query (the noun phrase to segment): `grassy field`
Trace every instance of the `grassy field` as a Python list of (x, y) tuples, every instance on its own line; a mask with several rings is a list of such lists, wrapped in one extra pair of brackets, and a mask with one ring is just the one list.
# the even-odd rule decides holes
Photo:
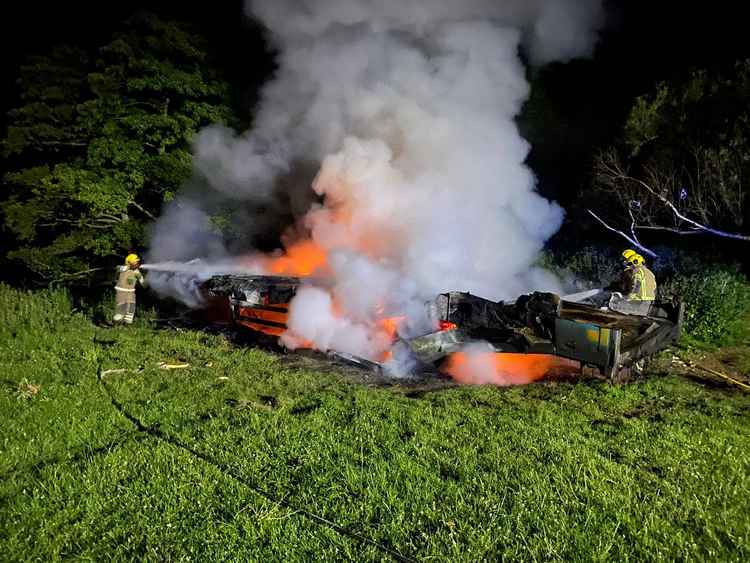
[[(0, 552), (3, 560), (105, 559), (168, 560), (448, 560), (750, 560), (750, 397), (735, 390), (703, 384), (656, 370), (647, 379), (620, 387), (598, 382), (544, 384), (511, 388), (461, 387), (427, 390), (405, 385), (375, 385), (319, 362), (231, 344), (221, 335), (190, 331), (157, 330), (143, 320), (133, 327), (108, 329), (95, 326), (86, 315), (73, 311), (64, 292), (25, 294), (0, 286)], [(184, 369), (161, 369), (160, 362), (190, 364)]]

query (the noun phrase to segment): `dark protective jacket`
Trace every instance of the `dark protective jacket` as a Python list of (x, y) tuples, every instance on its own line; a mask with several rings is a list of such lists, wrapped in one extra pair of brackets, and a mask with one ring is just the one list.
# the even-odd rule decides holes
[(633, 267), (628, 267), (624, 269), (619, 278), (605, 288), (609, 291), (616, 291), (622, 293), (623, 295), (627, 295), (631, 293), (633, 289), (634, 284)]

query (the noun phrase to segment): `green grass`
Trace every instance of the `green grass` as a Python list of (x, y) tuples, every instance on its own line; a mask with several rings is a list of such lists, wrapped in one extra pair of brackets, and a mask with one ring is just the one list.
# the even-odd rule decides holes
[[(0, 285), (0, 410), (0, 552), (5, 560), (103, 559), (168, 560), (388, 560), (388, 549), (418, 560), (472, 561), (485, 559), (556, 560), (749, 560), (750, 551), (750, 398), (731, 390), (709, 387), (662, 372), (631, 385), (613, 386), (599, 382), (547, 384), (510, 388), (463, 387), (418, 394), (407, 386), (371, 386), (356, 381), (339, 371), (303, 368), (261, 350), (229, 344), (221, 335), (155, 330), (144, 321), (131, 328), (100, 328), (72, 309), (64, 292), (20, 293)], [(160, 370), (161, 362), (189, 362), (188, 369)], [(109, 373), (99, 382), (97, 372), (124, 368), (132, 371)]]

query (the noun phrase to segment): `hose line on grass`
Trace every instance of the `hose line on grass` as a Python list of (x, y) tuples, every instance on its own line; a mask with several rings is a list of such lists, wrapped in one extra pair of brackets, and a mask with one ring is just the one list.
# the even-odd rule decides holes
[(744, 382), (713, 369), (688, 359), (684, 359), (675, 353), (674, 356), (682, 365), (691, 369), (695, 372), (695, 370), (701, 370), (721, 379), (726, 382), (731, 384), (747, 392), (750, 392), (750, 385)]
[(136, 432), (131, 430), (120, 435), (114, 439), (98, 447), (94, 448), (87, 444), (78, 448), (67, 450), (68, 457), (56, 456), (40, 460), (27, 464), (16, 467), (4, 473), (0, 474), (0, 481), (4, 481), (13, 475), (30, 472), (39, 473), (48, 466), (58, 464), (67, 464), (71, 463), (75, 464), (82, 461), (90, 462), (94, 457), (110, 453), (115, 449), (127, 443), (132, 440), (135, 441), (144, 440), (151, 437), (147, 435), (141, 435)]
[(173, 436), (156, 427), (144, 425), (141, 420), (126, 410), (116, 398), (102, 376), (102, 365), (97, 366), (97, 380), (104, 390), (114, 408), (124, 417), (133, 424), (138, 431), (165, 442), (212, 466), (228, 477), (244, 486), (259, 496), (270, 502), (291, 510), (303, 516), (315, 524), (326, 527), (335, 532), (357, 542), (371, 546), (401, 562), (415, 563), (416, 560), (402, 554), (394, 549), (356, 532), (347, 529), (324, 517), (297, 506), (285, 499), (276, 497), (216, 459), (205, 453), (197, 450)]

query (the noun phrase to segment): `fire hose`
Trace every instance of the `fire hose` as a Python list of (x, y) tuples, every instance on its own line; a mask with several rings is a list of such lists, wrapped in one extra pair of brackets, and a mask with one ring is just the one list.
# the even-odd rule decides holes
[(675, 354), (675, 359), (684, 366), (690, 368), (695, 372), (695, 370), (702, 370), (731, 384), (745, 391), (750, 392), (750, 385), (716, 370), (707, 367), (692, 361), (693, 360), (687, 360), (676, 355)]
[(356, 542), (371, 546), (401, 562), (416, 563), (416, 560), (401, 553), (373, 539), (348, 529), (320, 515), (300, 507), (284, 498), (278, 498), (222, 462), (203, 452), (197, 450), (174, 436), (169, 434), (154, 426), (147, 426), (139, 419), (128, 411), (116, 398), (105, 380), (106, 371), (99, 365), (97, 371), (97, 379), (114, 408), (125, 418), (134, 425), (137, 431), (162, 441), (189, 454), (193, 457), (211, 466), (264, 499), (279, 506), (292, 510), (295, 514), (299, 514), (314, 523), (325, 527)]

